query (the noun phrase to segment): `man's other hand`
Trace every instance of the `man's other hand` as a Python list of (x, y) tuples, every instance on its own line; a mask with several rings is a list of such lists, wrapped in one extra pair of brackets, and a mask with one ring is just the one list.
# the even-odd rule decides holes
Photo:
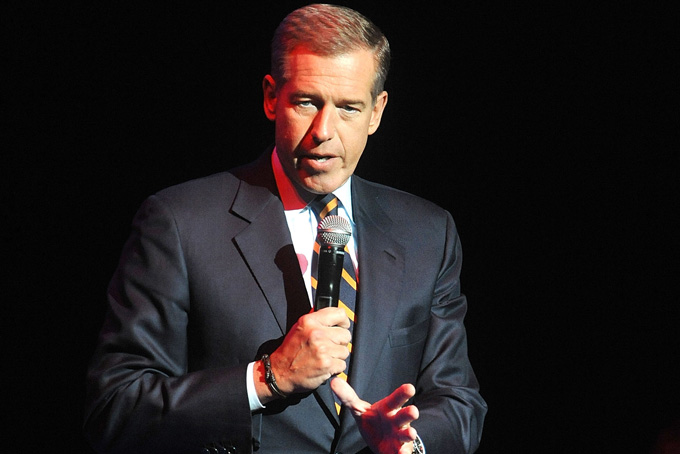
[(417, 437), (417, 431), (409, 424), (420, 416), (418, 410), (414, 405), (403, 407), (408, 400), (415, 395), (415, 389), (412, 384), (403, 384), (388, 396), (378, 402), (371, 404), (359, 398), (354, 390), (344, 379), (334, 378), (331, 382), (331, 388), (340, 400), (352, 413), (357, 423), (361, 434), (371, 450), (380, 454), (411, 454), (413, 449), (413, 442)]

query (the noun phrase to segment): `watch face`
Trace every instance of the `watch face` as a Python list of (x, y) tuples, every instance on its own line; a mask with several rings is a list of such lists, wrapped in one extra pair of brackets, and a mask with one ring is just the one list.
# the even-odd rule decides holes
[(424, 454), (424, 449), (421, 441), (419, 437), (414, 440), (414, 441), (412, 454)]

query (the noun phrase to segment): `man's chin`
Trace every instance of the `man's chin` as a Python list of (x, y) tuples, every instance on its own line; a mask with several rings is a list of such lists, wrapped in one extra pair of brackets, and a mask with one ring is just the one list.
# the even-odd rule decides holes
[(336, 177), (331, 177), (327, 175), (318, 174), (313, 176), (307, 175), (304, 176), (300, 175), (300, 184), (303, 189), (314, 194), (326, 194), (334, 191), (346, 181)]

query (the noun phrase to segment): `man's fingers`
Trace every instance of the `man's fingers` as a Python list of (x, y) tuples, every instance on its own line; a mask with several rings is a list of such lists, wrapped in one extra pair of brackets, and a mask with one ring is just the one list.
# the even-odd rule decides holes
[(419, 413), (418, 409), (413, 404), (400, 410), (395, 414), (394, 421), (397, 426), (402, 427), (406, 426), (415, 420), (419, 418)]
[(341, 402), (343, 406), (347, 406), (352, 411), (355, 416), (359, 416), (365, 412), (371, 405), (367, 402), (360, 399), (352, 387), (344, 380), (336, 377), (330, 382), (331, 388)]
[(340, 308), (336, 307), (327, 307), (313, 313), (319, 323), (325, 326), (338, 326), (347, 329), (350, 327), (350, 322), (344, 310)]
[[(403, 443), (408, 443), (414, 441), (417, 437), (417, 431), (412, 427), (408, 426), (403, 428), (398, 431), (397, 436), (398, 440)], [(409, 454), (412, 452), (409, 450)]]
[(352, 338), (351, 334), (348, 329), (339, 327), (330, 327), (329, 339), (337, 345), (346, 346), (350, 343)]
[(411, 398), (415, 395), (415, 387), (410, 384), (403, 384), (388, 396), (380, 402), (384, 405), (390, 410), (396, 410), (400, 408)]

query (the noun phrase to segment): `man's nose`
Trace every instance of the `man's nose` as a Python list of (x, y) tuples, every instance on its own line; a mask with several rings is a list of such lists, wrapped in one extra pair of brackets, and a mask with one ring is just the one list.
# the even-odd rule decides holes
[(312, 127), (311, 134), (316, 144), (320, 144), (333, 138), (335, 134), (335, 118), (336, 114), (334, 108), (325, 106), (319, 110), (314, 120)]

